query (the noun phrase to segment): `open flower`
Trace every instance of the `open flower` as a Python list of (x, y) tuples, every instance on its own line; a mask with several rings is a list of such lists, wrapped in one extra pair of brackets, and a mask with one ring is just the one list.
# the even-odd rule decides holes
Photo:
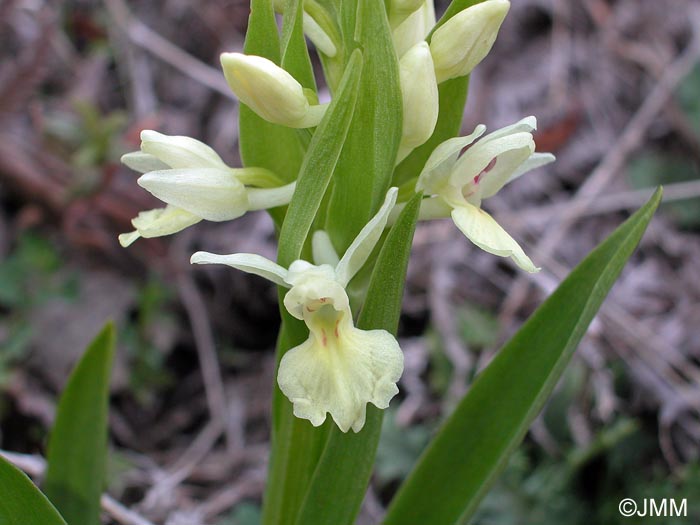
[(120, 242), (125, 248), (140, 237), (156, 237), (175, 233), (204, 219), (217, 222), (235, 219), (250, 210), (269, 208), (286, 204), (290, 201), (294, 190), (294, 183), (283, 186), (262, 188), (253, 186), (266, 186), (279, 183), (275, 175), (268, 170), (260, 168), (229, 168), (215, 151), (204, 143), (189, 137), (164, 135), (153, 130), (143, 130), (141, 134), (141, 151), (124, 155), (121, 160), (131, 168), (144, 174), (137, 181), (139, 185), (167, 204), (164, 208), (141, 212), (132, 222), (136, 231), (118, 236)]
[[(535, 153), (535, 144), (531, 133), (537, 126), (535, 117), (530, 116), (512, 125), (493, 132), (474, 143), (487, 129), (480, 124), (470, 136), (452, 138), (438, 146), (431, 155), (417, 181), (416, 191), (423, 191), (432, 197), (423, 201), (421, 208), (421, 218), (433, 218), (451, 216), (458, 228), (477, 246), (490, 253), (504, 257), (511, 257), (519, 267), (529, 272), (539, 271), (519, 245), (488, 213), (481, 209), (482, 200), (493, 196), (505, 185), (530, 170), (553, 161), (555, 157), (548, 153)], [(467, 147), (466, 151), (460, 157), (460, 152)]]
[(396, 384), (403, 370), (403, 356), (397, 340), (386, 330), (362, 330), (355, 327), (346, 288), (349, 282), (364, 264), (378, 241), (396, 200), (397, 189), (391, 188), (380, 210), (362, 230), (342, 257), (338, 259), (327, 235), (321, 231), (315, 233), (313, 240), (314, 264), (301, 260), (295, 261), (286, 269), (269, 260), (254, 254), (217, 255), (204, 252), (196, 252), (190, 262), (198, 264), (208, 263), (225, 264), (241, 270), (259, 275), (290, 289), (284, 297), (284, 305), (291, 315), (304, 321), (309, 330), (309, 338), (300, 345), (286, 352), (280, 362), (277, 379), (280, 388), (293, 404), (294, 414), (318, 426), (324, 422), (328, 412), (342, 432), (361, 430), (365, 422), (367, 402), (386, 409), (398, 390)]

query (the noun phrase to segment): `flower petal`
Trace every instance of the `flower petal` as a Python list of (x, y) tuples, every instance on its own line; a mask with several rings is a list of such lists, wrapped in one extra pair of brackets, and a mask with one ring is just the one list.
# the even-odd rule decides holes
[(523, 163), (517, 168), (515, 172), (511, 175), (506, 184), (510, 183), (529, 171), (533, 170), (553, 162), (556, 160), (555, 156), (550, 153), (541, 153), (535, 152)]
[(145, 173), (151, 171), (167, 169), (170, 167), (153, 155), (139, 151), (131, 152), (126, 154), (121, 157), (121, 162), (133, 170), (141, 173)]
[(265, 278), (280, 286), (288, 286), (285, 280), (288, 274), (287, 270), (281, 266), (260, 255), (245, 253), (225, 255), (219, 255), (206, 252), (200, 251), (193, 254), (190, 260), (191, 264), (224, 264), (248, 273), (254, 274)]
[(226, 165), (212, 148), (200, 141), (186, 136), (170, 136), (151, 130), (142, 130), (141, 135), (141, 150), (145, 153), (151, 154), (172, 168), (212, 168), (227, 169)]
[(316, 230), (312, 237), (312, 253), (314, 264), (327, 264), (333, 267), (337, 266), (339, 261), (339, 257), (326, 230)]
[(502, 23), (509, 9), (510, 5), (507, 0), (487, 0), (467, 8), (456, 14), (436, 30), (433, 34), (430, 45), (436, 67), (436, 74), (439, 82), (469, 74), (485, 57), (492, 47)]
[(249, 107), (262, 118), (270, 122), (293, 127), (309, 127), (317, 125), (321, 118), (309, 126), (305, 121), (310, 108), (308, 101), (305, 96), (301, 84), (285, 70), (266, 58), (260, 56), (237, 53), (223, 53), (220, 58), (225, 78), (229, 86), (243, 104)]
[(438, 118), (439, 108), (439, 99), (438, 88), (429, 47), (425, 41), (421, 41), (404, 54), (399, 63), (403, 110), (403, 119), (402, 136), (396, 163), (401, 162), (412, 150), (426, 142), (433, 133)]
[(488, 198), (500, 190), (515, 170), (534, 152), (535, 146), (531, 133), (521, 132), (515, 134), (505, 135), (489, 141), (486, 137), (465, 152), (455, 165), (449, 181), (455, 187), (463, 187), (471, 183), (496, 159), (495, 164), (492, 168), (485, 172), (476, 186), (476, 199)]
[(465, 235), (471, 241), (480, 248), (488, 252), (499, 256), (512, 258), (517, 265), (524, 270), (531, 273), (539, 271), (514, 239), (487, 213), (479, 208), (468, 204), (453, 209), (452, 217), (456, 225)]
[(141, 212), (131, 222), (137, 231), (119, 235), (119, 242), (123, 247), (127, 247), (140, 237), (150, 238), (168, 235), (178, 232), (202, 220), (201, 218), (174, 206), (167, 206), (164, 208), (155, 209)]
[(427, 195), (433, 195), (439, 193), (442, 188), (447, 182), (457, 159), (462, 149), (471, 144), (486, 131), (485, 125), (478, 125), (470, 135), (463, 137), (456, 137), (448, 140), (437, 146), (428, 159), (420, 175), (416, 184), (416, 191), (425, 191)]
[(235, 175), (235, 170), (210, 168), (198, 169), (173, 169), (149, 172), (141, 176), (137, 183), (162, 201), (188, 211), (198, 216), (211, 221), (220, 221), (231, 220), (241, 216), (248, 211), (249, 205), (247, 193), (245, 188)]
[(531, 115), (523, 118), (519, 121), (513, 124), (506, 126), (495, 131), (486, 136), (483, 140), (493, 140), (504, 136), (522, 132), (531, 133), (537, 129), (537, 121), (536, 117)]
[(277, 380), (281, 390), (292, 402), (295, 416), (309, 420), (315, 426), (322, 425), (328, 412), (342, 432), (347, 432), (351, 427), (354, 432), (359, 432), (365, 424), (366, 405), (369, 401), (379, 408), (387, 408), (390, 401), (398, 391), (396, 384), (403, 370), (403, 356), (395, 337), (383, 330), (364, 331), (355, 328), (346, 320), (345, 326), (338, 332), (316, 334), (314, 330), (305, 342), (285, 353), (280, 363)]
[(398, 188), (394, 187), (388, 191), (383, 204), (379, 210), (375, 215), (362, 229), (352, 243), (348, 248), (336, 267), (336, 273), (338, 281), (345, 287), (364, 264), (370, 255), (379, 239), (386, 225), (390, 213), (395, 204), (398, 193)]
[(290, 267), (286, 281), (291, 286), (291, 290), (286, 294), (283, 300), (284, 305), (291, 315), (301, 320), (325, 306), (330, 306), (334, 311), (339, 312), (349, 309), (349, 300), (343, 285), (336, 280), (335, 272), (332, 266), (325, 264), (317, 266), (301, 260), (296, 260)]

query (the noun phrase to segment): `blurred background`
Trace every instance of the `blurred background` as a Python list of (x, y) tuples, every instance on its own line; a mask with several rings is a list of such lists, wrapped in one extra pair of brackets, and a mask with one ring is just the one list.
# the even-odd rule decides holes
[[(0, 450), (43, 455), (57, 397), (74, 362), (107, 318), (119, 325), (119, 350), (112, 387), (109, 494), (155, 524), (255, 525), (258, 521), (268, 452), (270, 387), (273, 381), (275, 336), (279, 321), (274, 288), (264, 280), (225, 268), (188, 266), (192, 251), (276, 253), (273, 226), (265, 213), (253, 213), (228, 224), (202, 223), (172, 237), (139, 241), (126, 250), (119, 247), (116, 234), (130, 230), (130, 218), (159, 204), (135, 184), (137, 175), (119, 164), (120, 154), (138, 148), (141, 128), (192, 136), (211, 144), (230, 165), (237, 165), (237, 106), (218, 69), (218, 53), (241, 50), (249, 8), (247, 0), (66, 1), (0, 0)], [(592, 326), (552, 398), (482, 506), (475, 524), (610, 524), (635, 522), (617, 514), (621, 498), (688, 498), (688, 518), (657, 518), (657, 525), (700, 522), (700, 158), (700, 18), (697, 0), (515, 0), (493, 51), (473, 74), (463, 130), (484, 122), (492, 130), (534, 113), (539, 121), (538, 150), (555, 152), (558, 162), (518, 180), (486, 205), (544, 271), (530, 276), (469, 244), (448, 220), (421, 224), (416, 234), (399, 336), (407, 358), (400, 394), (387, 412), (375, 475), (360, 517), (361, 524), (378, 523), (384, 507), (438, 425), (468, 388), (470, 381), (578, 261), (649, 197), (653, 186), (665, 184), (665, 203)], [(106, 514), (105, 523), (142, 523), (114, 511)]]

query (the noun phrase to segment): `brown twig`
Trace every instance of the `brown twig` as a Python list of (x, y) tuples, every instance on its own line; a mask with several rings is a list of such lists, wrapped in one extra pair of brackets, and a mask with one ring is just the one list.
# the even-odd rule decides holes
[(212, 418), (217, 419), (222, 423), (230, 452), (241, 445), (239, 433), (235, 427), (228, 410), (225, 391), (213, 336), (207, 315), (206, 307), (197, 287), (193, 283), (191, 275), (186, 271), (180, 271), (177, 280), (178, 291), (190, 321), (203, 377), (207, 401)]
[(111, 16), (130, 41), (152, 54), (187, 76), (232, 100), (236, 100), (233, 94), (225, 81), (221, 72), (197, 59), (172, 43), (132, 16), (123, 0), (104, 0)]

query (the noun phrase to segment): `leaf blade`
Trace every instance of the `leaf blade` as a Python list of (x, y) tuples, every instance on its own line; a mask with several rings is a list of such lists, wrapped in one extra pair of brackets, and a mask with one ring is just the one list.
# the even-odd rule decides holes
[(0, 455), (0, 497), (0, 522), (4, 525), (66, 525), (66, 523), (48, 499), (31, 481), (25, 474), (11, 464)]
[(342, 254), (379, 207), (389, 187), (402, 131), (402, 97), (399, 82), (398, 63), (383, 3), (375, 0), (360, 0), (356, 3), (348, 2), (348, 6), (356, 7), (355, 45), (362, 49), (365, 63), (359, 88), (360, 92), (354, 117), (338, 166), (330, 199), (326, 226), (337, 252)]
[[(390, 505), (385, 525), (398, 525), (411, 522), (445, 525), (465, 522), (472, 514), (488, 488), (503, 467), (508, 456), (524, 436), (529, 425), (541, 408), (608, 292), (639, 241), (660, 201), (660, 188), (645, 205), (584, 259), (506, 345), (487, 368), (480, 374), (453, 414), (448, 419)], [(438, 479), (450, 479), (451, 491), (442, 491)]]
[(285, 11), (281, 43), (282, 47), (281, 56), (281, 66), (294, 77), (304, 87), (316, 91), (316, 83), (303, 31), (303, 0), (288, 0)]
[(354, 112), (357, 99), (357, 88), (363, 68), (363, 55), (356, 50), (350, 60), (337, 95), (330, 104), (326, 114), (314, 134), (304, 159), (297, 182), (297, 187), (288, 209), (280, 234), (278, 263), (286, 267), (300, 257), (305, 242), (331, 179), (334, 174)]
[(70, 524), (99, 525), (100, 502), (105, 476), (107, 448), (107, 421), (109, 390), (109, 380), (114, 352), (114, 326), (109, 322), (90, 344), (69, 378), (67, 385), (59, 401), (56, 419), (49, 441), (47, 457), (47, 471), (44, 485), (46, 494)]

